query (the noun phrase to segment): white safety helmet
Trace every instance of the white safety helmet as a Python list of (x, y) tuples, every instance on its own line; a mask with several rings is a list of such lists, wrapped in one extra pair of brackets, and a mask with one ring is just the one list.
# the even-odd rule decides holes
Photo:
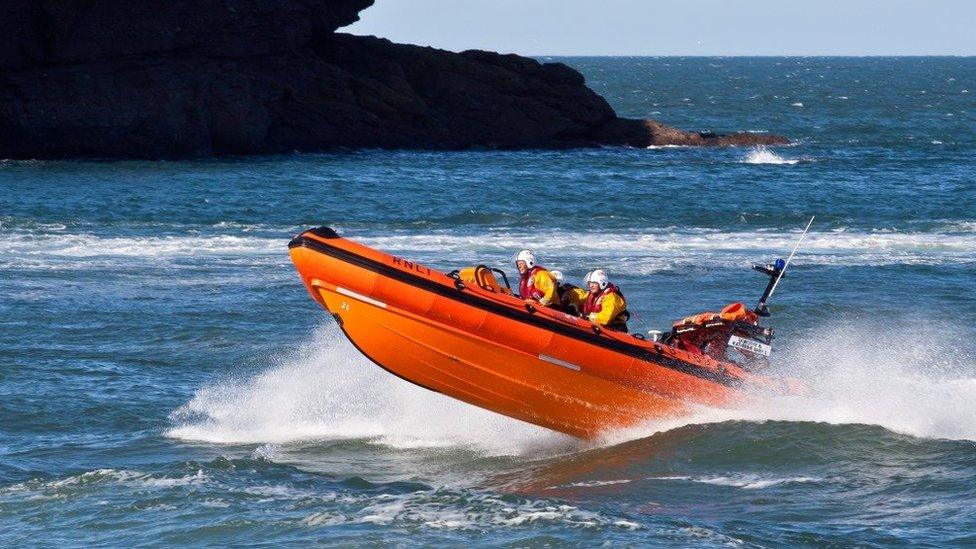
[(610, 282), (607, 273), (601, 269), (597, 269), (588, 273), (584, 279), (584, 283), (588, 285), (593, 282), (598, 283), (600, 290), (606, 289)]
[(563, 283), (564, 277), (563, 273), (562, 272), (557, 270), (552, 270), (554, 271), (550, 271), (550, 273), (557, 283), (561, 285)]
[(516, 255), (515, 260), (516, 262), (520, 261), (524, 261), (528, 269), (532, 269), (535, 265), (536, 260), (535, 256), (531, 251), (526, 249), (521, 251)]

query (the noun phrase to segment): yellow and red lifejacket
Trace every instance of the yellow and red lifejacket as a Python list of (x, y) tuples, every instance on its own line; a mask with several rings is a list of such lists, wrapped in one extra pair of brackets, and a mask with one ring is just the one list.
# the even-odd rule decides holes
[(584, 317), (592, 313), (598, 313), (602, 311), (604, 298), (611, 294), (616, 294), (623, 300), (623, 295), (614, 284), (608, 284), (606, 288), (596, 293), (589, 292), (583, 304), (581, 313)]
[[(549, 305), (556, 299), (556, 285), (555, 280), (549, 272), (540, 266), (536, 265), (527, 271), (521, 277), (519, 283), (519, 296), (523, 299), (531, 299), (539, 302), (545, 305)], [(541, 280), (545, 287), (540, 287), (537, 283), (539, 273), (543, 276), (545, 280)]]

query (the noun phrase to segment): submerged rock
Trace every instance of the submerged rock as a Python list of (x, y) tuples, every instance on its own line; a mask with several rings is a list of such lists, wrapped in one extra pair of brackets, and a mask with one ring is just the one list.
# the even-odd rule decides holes
[(681, 145), (779, 144), (787, 141), (776, 136), (748, 134), (714, 136), (685, 132), (653, 121), (620, 119), (604, 99), (585, 86), (582, 74), (560, 63), (541, 63), (524, 57), (481, 51), (451, 52), (334, 32), (355, 21), (372, 0), (269, 0), (133, 2), (123, 3), (76, 0), (9, 0), (0, 11), (0, 137), (0, 158), (117, 157), (159, 158), (308, 151), (366, 147), (458, 149), (475, 147), (552, 148), (611, 144), (636, 146)]
[(618, 117), (593, 130), (591, 135), (598, 143), (645, 147), (656, 146), (739, 146), (762, 145), (782, 145), (790, 143), (788, 139), (775, 135), (740, 132), (729, 134), (718, 134), (711, 132), (689, 132), (665, 125), (654, 120), (642, 120), (622, 118)]

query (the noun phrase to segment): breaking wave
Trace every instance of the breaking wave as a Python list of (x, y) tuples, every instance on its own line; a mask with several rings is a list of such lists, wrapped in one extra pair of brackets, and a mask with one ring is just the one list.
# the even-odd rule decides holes
[[(893, 432), (926, 438), (976, 441), (976, 360), (965, 352), (936, 346), (919, 346), (919, 341), (932, 341), (928, 334), (893, 334), (842, 325), (785, 349), (777, 365), (806, 387), (802, 395), (754, 393), (739, 407), (726, 409), (700, 408), (688, 416), (659, 421), (610, 433), (594, 443), (583, 443), (563, 435), (489, 412), (414, 386), (385, 372), (365, 359), (332, 327), (319, 329), (309, 343), (268, 369), (243, 379), (225, 380), (200, 389), (190, 402), (170, 414), (174, 426), (165, 433), (170, 437), (215, 443), (280, 443), (307, 440), (357, 439), (395, 448), (435, 448), (464, 447), (489, 455), (549, 455), (599, 446), (609, 446), (690, 425), (738, 421), (756, 422), (779, 421), (877, 425)], [(816, 481), (808, 478), (715, 478), (676, 479), (757, 489), (777, 484)]]
[[(195, 473), (182, 475), (170, 471), (149, 473), (125, 469), (98, 469), (54, 479), (36, 479), (0, 487), (0, 504), (36, 505), (39, 501), (56, 501), (61, 508), (74, 512), (79, 508), (104, 505), (115, 498), (151, 493), (153, 501), (145, 506), (157, 516), (165, 516), (166, 524), (181, 532), (185, 531), (185, 516), (173, 517), (173, 513), (187, 513), (187, 508), (204, 513), (215, 508), (233, 508), (234, 513), (287, 509), (289, 515), (286, 523), (313, 529), (328, 528), (343, 525), (376, 525), (390, 528), (480, 532), (517, 527), (560, 527), (601, 531), (661, 530), (662, 526), (642, 524), (618, 515), (550, 499), (515, 496), (468, 488), (430, 487), (422, 484), (401, 482), (375, 483), (359, 478), (330, 480), (311, 474), (300, 473), (302, 484), (283, 482), (281, 477), (296, 472), (285, 466), (253, 461), (218, 459), (208, 464), (194, 464)], [(274, 471), (279, 476), (237, 475), (232, 479), (226, 471), (235, 467)], [(680, 532), (668, 529), (672, 535)]]
[[(367, 245), (417, 257), (430, 256), (433, 249), (437, 255), (465, 261), (493, 261), (508, 264), (513, 249), (527, 248), (544, 251), (544, 258), (553, 269), (596, 259), (603, 261), (605, 266), (619, 273), (646, 274), (694, 265), (737, 268), (777, 251), (785, 253), (795, 244), (796, 234), (775, 232), (723, 232), (710, 229), (700, 229), (692, 231), (661, 230), (606, 233), (526, 232), (496, 231), (488, 239), (481, 235), (460, 235), (449, 233), (405, 234), (361, 238)], [(810, 233), (803, 244), (802, 263), (810, 265), (923, 265), (976, 262), (976, 233), (956, 231), (950, 232), (865, 232), (840, 230)]]
[(314, 512), (303, 519), (302, 523), (308, 526), (333, 526), (343, 524), (371, 524), (422, 527), (437, 529), (482, 531), (495, 528), (509, 528), (519, 526), (557, 524), (572, 528), (634, 530), (644, 528), (641, 524), (558, 502), (543, 500), (520, 500), (472, 491), (454, 492), (439, 490), (415, 492), (383, 498), (371, 497), (356, 505), (357, 509), (344, 512), (336, 511)]
[(965, 346), (954, 346), (946, 335), (918, 330), (914, 332), (889, 331), (873, 326), (847, 324), (822, 330), (787, 347), (776, 358), (777, 369), (804, 385), (803, 394), (787, 395), (756, 391), (739, 407), (726, 409), (702, 408), (685, 418), (656, 422), (608, 434), (604, 443), (614, 444), (689, 425), (737, 421), (762, 422), (770, 421), (813, 422), (840, 425), (862, 424), (879, 426), (893, 432), (923, 438), (976, 441), (976, 401), (972, 397), (976, 389), (976, 356)]
[(765, 146), (759, 146), (749, 152), (745, 159), (740, 162), (750, 164), (790, 165), (794, 165), (800, 163), (802, 159), (794, 159), (786, 158), (777, 154)]
[(163, 258), (209, 256), (267, 255), (282, 253), (284, 239), (220, 234), (209, 236), (185, 235), (140, 237), (102, 236), (91, 234), (35, 234), (13, 233), (0, 240), (0, 255), (49, 256), (72, 258), (87, 258), (104, 256), (127, 257), (154, 257)]
[(735, 476), (702, 477), (680, 476), (647, 477), (646, 480), (669, 481), (682, 481), (740, 488), (748, 490), (757, 490), (787, 484), (797, 484), (817, 482), (823, 479), (815, 477), (764, 478), (758, 475), (739, 475)]
[[(438, 231), (422, 233), (394, 232), (381, 236), (357, 230), (348, 235), (376, 248), (432, 262), (451, 261), (443, 267), (470, 261), (508, 263), (513, 250), (525, 247), (543, 251), (552, 268), (565, 267), (554, 262), (557, 258), (571, 264), (596, 258), (619, 273), (648, 274), (695, 264), (717, 268), (738, 267), (774, 252), (790, 250), (797, 234), (767, 230), (726, 231), (704, 228), (662, 228), (611, 232), (570, 232), (564, 231), (494, 230), (489, 235)], [(4, 231), (0, 240), (0, 265), (39, 269), (92, 267), (199, 259), (260, 264), (287, 265), (286, 246), (290, 233), (265, 236), (242, 234), (143, 236), (101, 236), (93, 234)], [(839, 229), (810, 233), (803, 245), (804, 264), (845, 265), (927, 265), (976, 262), (976, 231), (969, 222), (948, 222), (939, 230), (922, 232), (868, 231)]]
[(334, 326), (318, 329), (312, 339), (293, 354), (278, 359), (275, 365), (250, 377), (222, 381), (200, 389), (191, 401), (171, 414), (171, 419), (176, 425), (165, 432), (169, 437), (216, 443), (279, 443), (307, 440), (365, 439), (374, 443), (399, 448), (429, 448), (462, 446), (493, 455), (509, 455), (548, 449), (574, 443), (569, 437), (477, 408), (413, 385), (391, 375), (373, 364), (350, 345)]

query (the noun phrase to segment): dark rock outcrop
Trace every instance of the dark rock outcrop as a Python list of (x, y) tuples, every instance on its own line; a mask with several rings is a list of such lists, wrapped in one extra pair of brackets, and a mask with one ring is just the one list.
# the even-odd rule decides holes
[(788, 139), (776, 135), (747, 133), (719, 134), (711, 132), (689, 132), (665, 125), (654, 120), (646, 119), (642, 120), (622, 118), (618, 117), (595, 129), (588, 135), (598, 143), (645, 147), (652, 146), (735, 146), (764, 145), (782, 145), (790, 143)]
[(506, 148), (590, 146), (603, 143), (639, 146), (674, 144), (684, 145), (779, 144), (787, 141), (775, 136), (747, 134), (712, 136), (685, 132), (651, 121), (619, 119), (605, 100), (585, 86), (583, 76), (564, 65), (481, 51), (456, 53), (334, 32), (355, 21), (372, 0), (184, 0), (117, 2), (86, 0), (7, 0), (0, 10), (0, 158), (103, 157), (142, 157), (151, 158), (323, 150), (345, 147), (431, 148), (501, 147)]

